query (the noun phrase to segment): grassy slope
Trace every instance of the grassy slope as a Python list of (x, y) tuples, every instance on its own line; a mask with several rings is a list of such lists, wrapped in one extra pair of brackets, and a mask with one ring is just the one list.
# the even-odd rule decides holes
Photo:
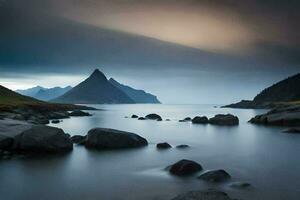
[(91, 109), (90, 107), (80, 106), (69, 104), (60, 104), (50, 103), (38, 100), (30, 97), (24, 96), (6, 88), (2, 86), (0, 86), (0, 111), (10, 111), (11, 109), (20, 108), (28, 108), (46, 111), (60, 111), (64, 110), (85, 109)]

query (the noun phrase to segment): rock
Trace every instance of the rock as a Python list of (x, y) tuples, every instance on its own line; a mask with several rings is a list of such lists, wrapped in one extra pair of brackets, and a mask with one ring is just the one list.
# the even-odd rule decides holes
[(242, 182), (233, 182), (235, 183), (231, 183), (230, 186), (231, 187), (239, 189), (242, 189), (250, 187), (252, 185), (250, 183)]
[(76, 135), (72, 136), (71, 135), (70, 139), (72, 143), (79, 144), (84, 144), (86, 139), (86, 136)]
[(163, 143), (159, 143), (155, 146), (159, 149), (166, 149), (171, 148), (173, 147), (169, 144), (165, 142)]
[(235, 116), (230, 114), (217, 114), (219, 115), (215, 115), (214, 117), (209, 119), (209, 123), (211, 124), (220, 125), (229, 125), (227, 126), (237, 125), (239, 124), (239, 120), (238, 117)]
[(162, 120), (161, 116), (160, 116), (157, 114), (149, 114), (144, 117), (147, 119), (153, 120), (157, 120), (161, 121)]
[(162, 119), (157, 119), (157, 121), (162, 121)]
[(11, 149), (12, 146), (14, 141), (13, 138), (2, 135), (0, 135), (0, 149), (4, 150)]
[(283, 126), (300, 126), (300, 105), (288, 105), (290, 106), (284, 105), (282, 105), (275, 108), (264, 114), (258, 115), (254, 117), (249, 121), (250, 123), (266, 125)]
[(287, 133), (298, 134), (300, 133), (300, 128), (290, 128), (283, 131), (283, 132)]
[(206, 172), (202, 174), (197, 178), (200, 179), (207, 181), (214, 182), (220, 182), (225, 181), (231, 178), (231, 177), (226, 171), (221, 169), (222, 170), (214, 170)]
[(14, 142), (13, 149), (19, 151), (33, 152), (37, 153), (44, 152), (53, 152), (53, 153), (69, 151), (73, 149), (73, 145), (69, 137), (65, 134), (63, 130), (58, 128), (45, 126), (41, 125), (37, 125), (33, 126), (29, 129), (22, 132), (22, 133), (18, 135), (14, 138)]
[(94, 128), (89, 131), (85, 142), (85, 146), (88, 148), (92, 148), (101, 150), (104, 149), (112, 149), (131, 148), (146, 146), (148, 144), (147, 140), (140, 136), (136, 134), (128, 132), (113, 129), (99, 128)]
[(202, 170), (203, 169), (201, 165), (199, 163), (189, 160), (181, 160), (176, 163), (170, 166), (169, 172), (174, 175), (181, 176), (190, 175)]
[(70, 118), (69, 115), (70, 114), (66, 111), (59, 111), (61, 112), (55, 111), (57, 112), (51, 112), (46, 114), (47, 118), (50, 119), (63, 119)]
[(181, 120), (178, 121), (180, 122), (188, 122), (192, 120), (190, 117), (187, 117)]
[(189, 148), (191, 146), (183, 144), (181, 145), (177, 145), (176, 148), (180, 149)]
[(60, 123), (60, 120), (56, 119), (54, 120), (52, 120), (51, 123), (56, 124)]
[(172, 121), (170, 119), (166, 119), (165, 121)]
[(220, 191), (212, 190), (206, 190), (202, 191), (192, 191), (182, 194), (181, 194), (171, 200), (233, 200), (225, 193)]
[(70, 114), (69, 112), (69, 116), (74, 116), (72, 117), (77, 116), (91, 116), (91, 114), (90, 113), (79, 110), (74, 110), (76, 111), (72, 111)]
[(138, 120), (145, 120), (147, 119), (143, 117), (139, 117)]
[(208, 122), (208, 118), (205, 116), (197, 116), (193, 118), (192, 121), (193, 124), (207, 124)]
[(131, 117), (132, 118), (140, 118), (138, 116), (133, 114)]

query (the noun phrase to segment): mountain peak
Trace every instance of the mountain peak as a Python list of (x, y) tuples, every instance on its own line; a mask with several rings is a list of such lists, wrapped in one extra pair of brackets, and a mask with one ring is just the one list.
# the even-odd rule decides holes
[(100, 79), (98, 78), (103, 79), (107, 80), (106, 75), (105, 77), (104, 73), (102, 73), (99, 69), (95, 69), (91, 75), (90, 74), (90, 78), (95, 78)]

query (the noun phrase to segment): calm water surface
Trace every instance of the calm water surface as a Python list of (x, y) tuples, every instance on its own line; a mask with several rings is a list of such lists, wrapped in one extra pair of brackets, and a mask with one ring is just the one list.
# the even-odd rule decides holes
[[(248, 200), (298, 200), (300, 195), (300, 160), (298, 156), (300, 149), (300, 135), (291, 135), (282, 133), (282, 128), (258, 126), (246, 123), (251, 117), (265, 111), (259, 110), (227, 109), (215, 108), (211, 105), (93, 105), (105, 111), (93, 111), (93, 117), (82, 117), (66, 119), (61, 123), (53, 126), (59, 127), (71, 135), (79, 134), (84, 136), (90, 128), (99, 127), (111, 128), (134, 132), (146, 138), (150, 144), (145, 148), (111, 151), (89, 151), (80, 146), (74, 146), (74, 151), (64, 156), (56, 157), (14, 159), (0, 162), (0, 200), (21, 200), (25, 199), (46, 200), (120, 200), (167, 200), (185, 191), (215, 188), (223, 190), (233, 197)], [(208, 184), (193, 177), (185, 178), (179, 178), (169, 175), (163, 168), (183, 158), (197, 161), (207, 170), (221, 168), (227, 170), (233, 177), (230, 182), (219, 184)], [(193, 125), (189, 123), (179, 123), (178, 120), (188, 116), (205, 115), (209, 117), (221, 113), (231, 113), (237, 115), (240, 119), (240, 125), (235, 127), (224, 127), (209, 125)], [(150, 113), (159, 113), (164, 119), (169, 118), (171, 122), (141, 121), (124, 117), (133, 114), (143, 116)], [(192, 147), (184, 150), (179, 150), (175, 148), (163, 151), (158, 151), (155, 146), (156, 143), (166, 141), (172, 145), (187, 144)], [(251, 183), (254, 187), (244, 190), (230, 188), (229, 184), (235, 181), (245, 181)]]

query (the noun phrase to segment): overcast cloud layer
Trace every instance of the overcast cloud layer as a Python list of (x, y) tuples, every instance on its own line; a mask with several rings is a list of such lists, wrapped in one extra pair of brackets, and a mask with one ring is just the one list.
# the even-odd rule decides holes
[(104, 71), (108, 76), (112, 76), (126, 83), (145, 89), (158, 95), (163, 102), (170, 103), (225, 103), (237, 100), (241, 98), (250, 98), (265, 87), (281, 79), (300, 71), (300, 39), (298, 35), (300, 27), (299, 1), (246, 0), (242, 1), (234, 0), (166, 0), (162, 1), (154, 0), (116, 0), (112, 1), (98, 0), (28, 0), (24, 1), (16, 0), (2, 1), (0, 3), (0, 84), (13, 88), (28, 87), (38, 84), (48, 86), (76, 84), (97, 67)]

